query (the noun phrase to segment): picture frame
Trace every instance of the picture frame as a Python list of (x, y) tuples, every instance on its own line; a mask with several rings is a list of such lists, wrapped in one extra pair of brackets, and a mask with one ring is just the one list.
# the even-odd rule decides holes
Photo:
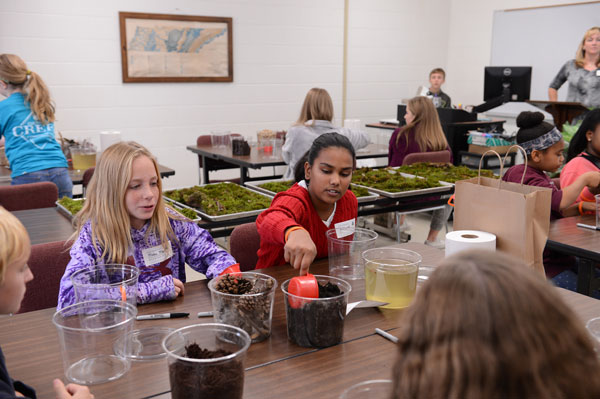
[(219, 17), (123, 12), (119, 12), (122, 70), (122, 79), (124, 83), (169, 82), (233, 82), (232, 17)]

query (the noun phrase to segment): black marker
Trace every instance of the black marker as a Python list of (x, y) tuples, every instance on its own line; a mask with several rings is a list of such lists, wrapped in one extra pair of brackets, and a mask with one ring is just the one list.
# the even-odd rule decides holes
[(164, 313), (160, 314), (142, 315), (136, 317), (136, 320), (149, 320), (160, 319), (177, 318), (181, 318), (188, 317), (190, 313)]

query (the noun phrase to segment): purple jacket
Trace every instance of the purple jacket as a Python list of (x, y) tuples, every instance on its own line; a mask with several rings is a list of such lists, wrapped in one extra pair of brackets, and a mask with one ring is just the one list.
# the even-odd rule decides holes
[[(129, 251), (130, 256), (127, 263), (134, 263), (139, 269), (137, 304), (176, 299), (173, 278), (186, 282), (185, 267), (185, 262), (195, 270), (204, 274), (209, 278), (217, 276), (225, 269), (236, 262), (234, 258), (216, 244), (210, 234), (193, 222), (170, 219), (170, 223), (179, 242), (171, 242), (173, 256), (167, 261), (150, 265), (144, 263), (143, 250), (160, 245), (159, 238), (152, 233), (146, 239), (145, 234), (149, 224), (145, 224), (140, 230), (131, 229), (131, 235), (133, 242), (133, 248)], [(58, 309), (75, 303), (74, 292), (70, 276), (76, 271), (89, 266), (107, 263), (100, 257), (102, 250), (98, 243), (99, 252), (96, 252), (91, 240), (91, 226), (88, 220), (70, 251), (71, 259), (61, 280), (58, 302)]]
[[(412, 129), (408, 132), (400, 137), (398, 144), (395, 143), (400, 130), (400, 127), (394, 130), (389, 142), (388, 165), (393, 167), (398, 166), (402, 166), (404, 158), (409, 154), (422, 152), (418, 144), (415, 139), (415, 133)], [(450, 151), (451, 161), (452, 163), (452, 152), (448, 146), (446, 150)], [(425, 152), (432, 152), (428, 148)]]

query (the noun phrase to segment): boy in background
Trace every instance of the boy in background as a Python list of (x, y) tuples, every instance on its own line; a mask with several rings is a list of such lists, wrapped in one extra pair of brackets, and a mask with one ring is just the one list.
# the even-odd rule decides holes
[(445, 71), (441, 68), (435, 68), (430, 72), (429, 77), (430, 86), (429, 90), (426, 94), (427, 96), (431, 96), (433, 103), (436, 108), (451, 108), (451, 100), (449, 96), (441, 90), (441, 86), (445, 83)]

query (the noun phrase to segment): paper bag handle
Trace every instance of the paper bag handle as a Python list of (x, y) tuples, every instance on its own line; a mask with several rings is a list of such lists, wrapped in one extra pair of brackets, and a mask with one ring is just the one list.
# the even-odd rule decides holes
[[(523, 173), (520, 184), (523, 185), (524, 180), (527, 169), (527, 154), (526, 152), (521, 146), (517, 145), (512, 145), (508, 150), (504, 157), (502, 161), (503, 166), (508, 156), (513, 148), (516, 148), (523, 154), (524, 158), (524, 165), (525, 165)], [(501, 173), (501, 177), (502, 179), (502, 175)]]
[[(497, 156), (500, 162), (500, 177), (502, 177), (503, 167), (504, 167), (504, 163), (501, 157), (496, 151), (492, 150), (489, 150), (482, 154), (482, 155), (480, 159), (478, 170), (478, 179), (477, 184), (480, 185), (481, 172), (482, 164), (484, 157), (486, 154), (491, 153)], [(500, 188), (499, 185), (498, 188)]]

